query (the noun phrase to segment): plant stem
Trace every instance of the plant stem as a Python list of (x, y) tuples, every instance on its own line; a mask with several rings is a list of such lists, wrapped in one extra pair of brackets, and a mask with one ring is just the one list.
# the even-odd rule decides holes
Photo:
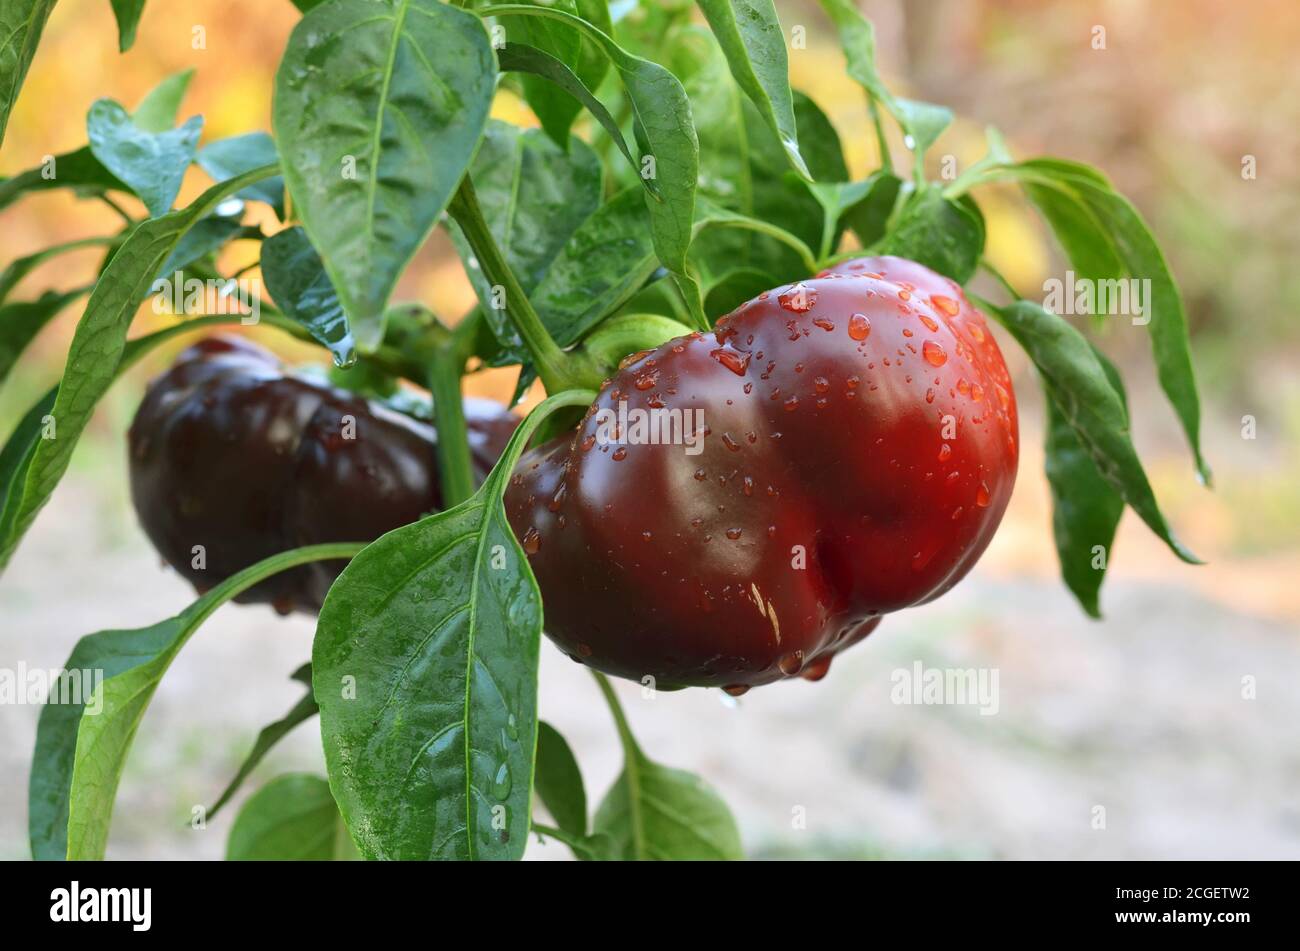
[(609, 708), (615, 723), (626, 758), (630, 760), (641, 755), (640, 750), (631, 731), (620, 702), (609, 680), (603, 673), (592, 669), (591, 672), (597, 683)]
[(504, 289), (507, 315), (527, 347), (547, 392), (551, 394), (574, 388), (591, 388), (600, 382), (578, 368), (574, 361), (552, 339), (506, 261), (484, 219), (470, 178), (466, 175), (448, 207), (448, 212), (460, 227), (488, 281)]
[(437, 435), (436, 445), (444, 510), (469, 499), (475, 490), (466, 422), (462, 400), (461, 381), (465, 365), (464, 360), (458, 358), (455, 340), (447, 333), (442, 343), (434, 349), (429, 362), (427, 385), (433, 395), (435, 424)]
[(875, 97), (868, 93), (869, 110), (874, 127), (878, 149), (880, 153), (880, 160), (881, 168), (884, 172), (892, 174), (893, 170), (892, 158), (888, 145), (878, 103)]

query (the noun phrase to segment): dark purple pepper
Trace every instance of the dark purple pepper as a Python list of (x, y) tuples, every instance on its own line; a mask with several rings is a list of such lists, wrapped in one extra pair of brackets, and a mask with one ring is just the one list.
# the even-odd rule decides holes
[[(142, 526), (159, 553), (200, 591), (273, 554), (306, 545), (338, 541), (368, 541), (441, 508), (434, 427), (351, 393), (287, 373), (272, 353), (238, 337), (212, 337), (185, 350), (169, 370), (150, 385), (128, 434), (131, 493)], [(301, 566), (264, 580), (235, 599), (244, 603), (270, 603), (283, 614), (296, 609), (315, 613), (346, 562), (330, 561)], [(482, 482), (505, 446), (519, 419), (494, 402), (467, 398), (465, 408), (476, 480)], [(197, 546), (202, 546), (203, 568), (196, 568)]]

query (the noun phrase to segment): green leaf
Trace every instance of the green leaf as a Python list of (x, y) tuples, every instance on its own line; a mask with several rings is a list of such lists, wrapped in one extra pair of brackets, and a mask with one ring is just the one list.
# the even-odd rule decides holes
[(330, 590), (321, 611), (313, 651), (313, 678), (331, 787), (354, 840), (367, 858), (414, 859), (518, 859), (527, 844), (537, 725), (537, 665), (542, 620), (540, 596), (525, 556), (507, 522), (501, 498), (515, 463), (537, 426), (554, 408), (589, 404), (594, 393), (568, 390), (545, 400), (520, 426), (484, 485), (465, 503), (381, 536), (350, 563)]
[(0, 0), (0, 144), (2, 144), (9, 117), (37, 47), (46, 22), (55, 4), (55, 0)]
[(286, 315), (303, 326), (315, 339), (329, 350), (337, 366), (348, 366), (356, 361), (356, 351), (346, 316), (319, 256), (301, 226), (278, 232), (263, 242), (261, 256), (261, 270), (268, 292)]
[(4, 302), (17, 284), (41, 264), (57, 256), (89, 247), (111, 245), (121, 240), (121, 236), (98, 236), (71, 241), (53, 246), (12, 261), (0, 274), (0, 303)]
[(40, 420), (25, 432), (21, 444), (11, 438), (0, 458), (8, 458), (9, 466), (0, 465), (0, 570), (4, 567), (68, 466), (71, 454), (98, 401), (115, 377), (126, 353), (126, 332), (138, 307), (146, 297), (159, 270), (188, 230), (233, 191), (272, 172), (263, 168), (209, 189), (185, 209), (143, 222), (132, 229), (96, 284), (72, 339), (64, 375), (49, 413), (56, 427), (50, 438), (45, 438)]
[(885, 172), (877, 172), (868, 180), (873, 183), (864, 197), (841, 211), (840, 222), (852, 229), (863, 247), (869, 247), (884, 238), (888, 220), (896, 204), (903, 182), (895, 175)]
[(938, 105), (894, 97), (885, 85), (876, 68), (874, 27), (858, 9), (853, 0), (821, 0), (821, 4), (837, 29), (845, 57), (849, 76), (861, 85), (873, 99), (880, 102), (895, 119), (903, 130), (909, 147), (919, 159), (952, 121), (952, 111)]
[(351, 857), (352, 847), (326, 780), (313, 774), (293, 773), (276, 777), (261, 788), (243, 805), (231, 830), (227, 846), (226, 859), (230, 861), (325, 861)]
[(562, 347), (575, 343), (606, 316), (612, 313), (635, 294), (657, 269), (657, 262), (648, 226), (646, 210), (640, 187), (628, 188), (600, 207), (573, 233), (532, 294), (531, 300), (549, 333)]
[[(1102, 475), (1062, 410), (1049, 397), (1047, 403), (1046, 470), (1053, 502), (1053, 531), (1063, 579), (1088, 614), (1095, 618), (1101, 617), (1098, 598), (1124, 505), (1123, 497)], [(1122, 381), (1116, 368), (1094, 348), (1097, 357), (1111, 385), (1127, 411)]]
[[(525, 72), (542, 77), (562, 89), (587, 109), (600, 124), (637, 174), (638, 179), (653, 195), (658, 193), (653, 180), (640, 177), (638, 161), (630, 149), (615, 119), (582, 81), (565, 64), (541, 50), (521, 44), (509, 43), (497, 51), (500, 70)], [(602, 57), (602, 62), (609, 62)]]
[[(588, 145), (575, 139), (566, 151), (557, 146), (540, 130), (525, 130), (494, 119), (488, 126), (470, 172), (484, 220), (525, 293), (531, 293), (576, 230), (600, 206), (602, 169), (598, 158)], [(473, 254), (457, 227), (451, 231), (470, 280), (498, 340), (520, 360), (523, 344), (495, 300), (490, 282), (473, 261)]]
[(4, 208), (30, 191), (41, 191), (62, 187), (100, 191), (113, 190), (130, 192), (131, 188), (103, 166), (87, 146), (72, 152), (54, 157), (48, 164), (36, 167), (0, 181), (0, 209)]
[(587, 811), (586, 796), (582, 776), (573, 752), (561, 734), (546, 721), (540, 721), (538, 727), (535, 785), (538, 796), (561, 830), (573, 836), (585, 837), (587, 832)]
[(131, 48), (135, 40), (139, 21), (143, 12), (146, 0), (111, 0), (112, 8), (119, 28), (119, 48), (121, 52), (126, 52)]
[(74, 693), (74, 702), (46, 703), (39, 717), (29, 790), (29, 830), (35, 859), (103, 859), (117, 787), (136, 731), (156, 687), (180, 649), (199, 626), (221, 605), (271, 574), (313, 561), (350, 556), (361, 547), (358, 543), (330, 543), (276, 554), (226, 579), (178, 615), (141, 629), (104, 631), (81, 638), (64, 667), (66, 671), (102, 671), (102, 683), (92, 673), (81, 678), (94, 691)]
[(1018, 181), (1048, 221), (1079, 276), (1097, 282), (1127, 278), (1150, 281), (1145, 314), (1160, 386), (1178, 417), (1192, 452), (1198, 476), (1207, 485), (1212, 484), (1212, 474), (1200, 446), (1200, 406), (1191, 359), (1187, 320), (1179, 291), (1159, 246), (1136, 208), (1100, 173), (1086, 165), (1062, 159), (1042, 158), (1011, 164), (990, 164), (977, 175), (964, 176), (949, 187), (949, 193), (960, 193), (982, 183), (1006, 180)]
[(176, 124), (181, 103), (196, 70), (192, 68), (174, 74), (166, 78), (149, 92), (137, 107), (132, 117), (136, 127), (145, 132), (159, 133), (172, 129)]
[(336, 0), (309, 11), (293, 31), (277, 73), (272, 125), (282, 158), (282, 170), (298, 216), (323, 260), (361, 351), (372, 352), (382, 341), (386, 307), (398, 278), (441, 214), (470, 163), (486, 123), (495, 88), (496, 61), (480, 18), (435, 0), (400, 0), (385, 6), (366, 0)]
[(606, 795), (597, 811), (593, 826), (594, 834), (608, 837), (611, 858), (622, 860), (741, 860), (744, 855), (736, 823), (725, 803), (702, 779), (691, 773), (658, 765), (635, 748), (626, 758), (623, 771)]
[[(519, 14), (547, 18), (566, 24), (600, 47), (613, 64), (632, 108), (635, 129), (653, 160), (653, 173), (659, 192), (659, 200), (647, 195), (646, 200), (650, 210), (651, 232), (656, 254), (683, 288), (689, 302), (699, 306), (697, 289), (685, 266), (690, 243), (699, 160), (697, 138), (687, 95), (677, 78), (662, 66), (629, 53), (601, 31), (585, 21), (556, 9), (509, 4), (488, 6), (483, 15)], [(643, 154), (643, 174), (648, 174)]]
[[(560, 24), (542, 18), (506, 16), (500, 18), (510, 41), (535, 48), (567, 69), (576, 68), (584, 41), (582, 35)], [(547, 135), (562, 149), (567, 148), (570, 128), (581, 107), (575, 99), (554, 85), (531, 73), (522, 77), (524, 98), (539, 120)], [(530, 5), (551, 6), (573, 16), (579, 16), (576, 0), (523, 0)], [(598, 60), (608, 69), (608, 60), (602, 56)]]
[(68, 292), (48, 291), (35, 301), (10, 302), (0, 307), (0, 382), (5, 380), (23, 351), (47, 324), (71, 302), (86, 293), (85, 288)]
[(1072, 325), (1033, 302), (1021, 300), (1001, 309), (984, 304), (1019, 342), (1042, 374), (1046, 391), (1087, 450), (1101, 476), (1122, 495), (1127, 503), (1183, 561), (1199, 565), (1199, 560), (1174, 537), (1161, 512), (1131, 439), (1127, 410), (1093, 347)]
[[(240, 787), (245, 780), (273, 747), (299, 724), (318, 714), (318, 707), (311, 693), (311, 664), (305, 664), (291, 678), (300, 681), (308, 688), (307, 692), (289, 711), (284, 717), (263, 728), (259, 733), (254, 744), (230, 782), (207, 812), (206, 820), (211, 821)], [(342, 823), (336, 808), (332, 809), (337, 822)], [(329, 802), (333, 808), (332, 795)]]
[(772, 0), (697, 0), (726, 58), (736, 83), (754, 105), (765, 123), (778, 138), (791, 166), (805, 179), (812, 175), (800, 152), (800, 144), (788, 74), (788, 55), (783, 31)]
[(973, 275), (983, 251), (985, 235), (983, 221), (973, 204), (947, 199), (938, 185), (924, 185), (908, 198), (882, 245), (881, 253), (895, 255), (916, 261), (963, 284)]
[(185, 172), (193, 160), (203, 121), (201, 116), (194, 116), (177, 129), (154, 133), (139, 129), (121, 105), (109, 99), (99, 99), (90, 108), (87, 124), (91, 151), (103, 166), (127, 185), (144, 203), (153, 217), (161, 216), (170, 210), (180, 189)]
[(727, 273), (708, 289), (705, 300), (705, 312), (715, 324), (717, 319), (771, 287), (770, 276), (765, 272), (750, 268), (738, 268)]
[(243, 226), (240, 219), (243, 210), (241, 204), (239, 214), (232, 216), (212, 214), (201, 219), (188, 231), (184, 234), (167, 260), (159, 270), (158, 278), (176, 280), (176, 271), (181, 271), (196, 262), (216, 253), (230, 241), (236, 238), (261, 238), (261, 232), (257, 228)]
[[(197, 152), (196, 161), (216, 182), (221, 182), (256, 168), (278, 163), (279, 159), (272, 137), (265, 132), (254, 132), (211, 142)], [(284, 220), (284, 179), (277, 175), (253, 184), (237, 193), (235, 197), (245, 200), (255, 200), (270, 204), (280, 219)]]

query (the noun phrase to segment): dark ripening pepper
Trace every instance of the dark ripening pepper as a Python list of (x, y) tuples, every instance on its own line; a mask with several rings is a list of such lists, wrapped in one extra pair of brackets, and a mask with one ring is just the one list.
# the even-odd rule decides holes
[[(666, 686), (723, 686), (733, 693), (795, 674), (818, 680), (836, 652), (864, 638), (885, 614), (937, 598), (964, 577), (991, 540), (1011, 495), (1018, 458), (1016, 403), (1004, 361), (984, 321), (954, 282), (902, 258), (855, 260), (810, 280), (763, 293), (720, 320), (714, 333), (688, 335), (626, 359), (575, 431), (524, 456), (506, 493), (507, 513), (544, 593), (546, 632), (570, 656), (607, 673)], [(683, 430), (661, 413), (655, 435), (651, 411), (683, 411)], [(697, 455), (679, 437), (702, 426)], [(666, 423), (675, 444), (647, 444)]]
[[(301, 546), (334, 541), (368, 541), (442, 507), (436, 459), (436, 432), (430, 426), (348, 392), (287, 373), (272, 353), (239, 338), (213, 337), (188, 348), (149, 388), (128, 433), (132, 498), (141, 523), (160, 555), (201, 591), (268, 556)], [(328, 561), (295, 568), (264, 580), (237, 598), (242, 603), (272, 603), (282, 614), (297, 609), (316, 612), (345, 561)], [(476, 478), (481, 482), (507, 443), (518, 420), (494, 402), (468, 399), (465, 406)]]

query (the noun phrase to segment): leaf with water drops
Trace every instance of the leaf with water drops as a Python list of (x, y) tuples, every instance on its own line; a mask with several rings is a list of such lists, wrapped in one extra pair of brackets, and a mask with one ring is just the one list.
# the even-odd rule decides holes
[(310, 335), (329, 350), (337, 366), (349, 366), (356, 361), (355, 347), (346, 316), (319, 257), (302, 227), (294, 227), (277, 233), (263, 242), (261, 256), (262, 276), (273, 299), (287, 315), (307, 329)]
[(130, 187), (146, 206), (152, 217), (159, 217), (170, 210), (179, 192), (185, 172), (194, 159), (203, 121), (202, 116), (194, 116), (178, 128), (153, 133), (140, 128), (121, 105), (109, 99), (100, 99), (93, 104), (88, 115), (87, 126), (91, 152), (107, 170)]
[(468, 167), (484, 128), (495, 89), (496, 63), (482, 20), (472, 14), (434, 0), (399, 0), (387, 5), (365, 0), (334, 0), (310, 10), (294, 30), (276, 76), (273, 123), (283, 174), (297, 214), (322, 258), (361, 351), (372, 352), (382, 341), (387, 303), (403, 270), (430, 232)]
[(542, 620), (541, 598), (526, 558), (506, 519), (501, 497), (514, 465), (535, 428), (557, 407), (590, 404), (594, 393), (570, 391), (548, 398), (522, 423), (484, 485), (465, 503), (384, 535), (355, 558), (332, 586), (321, 611), (313, 651), (313, 680), (331, 786), (353, 838), (365, 857), (397, 859), (516, 859), (523, 854), (529, 829), (537, 723), (537, 669)]
[[(256, 132), (213, 141), (198, 151), (196, 161), (214, 180), (220, 182), (255, 168), (278, 163), (278, 154), (271, 136), (264, 132)], [(258, 182), (235, 194), (238, 199), (263, 201), (274, 208), (278, 217), (284, 219), (284, 179), (277, 175)]]

